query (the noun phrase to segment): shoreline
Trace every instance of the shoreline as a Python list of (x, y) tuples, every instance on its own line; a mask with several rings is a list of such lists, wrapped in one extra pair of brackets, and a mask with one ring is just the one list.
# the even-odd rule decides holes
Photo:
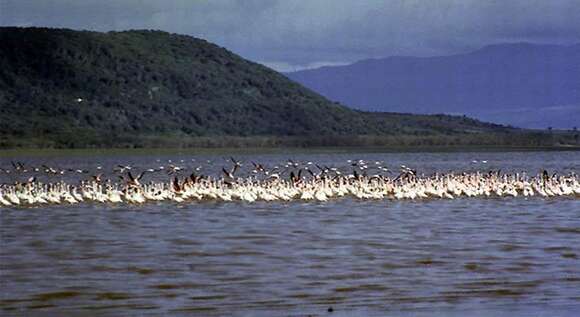
[(565, 152), (569, 151), (573, 152), (580, 151), (580, 146), (481, 146), (476, 146), (359, 146), (328, 146), (306, 147), (222, 147), (178, 148), (93, 148), (59, 149), (52, 148), (40, 149), (30, 148), (0, 149), (0, 158), (6, 158), (24, 156), (76, 156), (99, 155), (109, 156), (120, 155), (144, 155), (157, 154), (192, 155), (196, 154), (207, 155), (234, 154), (294, 154), (298, 153), (317, 154), (366, 153), (432, 153), (479, 152)]

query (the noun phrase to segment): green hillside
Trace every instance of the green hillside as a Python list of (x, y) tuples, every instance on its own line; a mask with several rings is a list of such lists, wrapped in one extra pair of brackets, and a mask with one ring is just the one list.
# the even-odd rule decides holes
[(468, 135), (487, 133), (515, 133), (515, 130), (462, 117), (367, 113), (353, 110), (328, 100), (270, 69), (242, 58), (221, 47), (200, 39), (156, 31), (133, 31), (101, 33), (60, 29), (0, 27), (0, 147), (64, 147), (175, 146), (200, 145), (194, 141), (234, 137), (338, 138), (343, 140), (350, 136), (388, 137), (401, 136), (430, 137)]

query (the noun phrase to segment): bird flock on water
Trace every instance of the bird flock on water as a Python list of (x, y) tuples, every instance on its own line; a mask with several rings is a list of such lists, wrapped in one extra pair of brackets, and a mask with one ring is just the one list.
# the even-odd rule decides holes
[[(23, 180), (0, 184), (0, 206), (30, 206), (91, 203), (116, 204), (120, 203), (139, 204), (150, 202), (171, 201), (180, 203), (202, 201), (291, 201), (295, 200), (324, 202), (334, 198), (347, 197), (364, 200), (369, 199), (414, 200), (419, 199), (453, 199), (463, 197), (554, 197), (565, 196), (580, 199), (580, 180), (574, 172), (566, 175), (550, 174), (545, 170), (536, 175), (528, 175), (524, 173), (502, 173), (498, 170), (455, 173), (436, 173), (429, 175), (419, 174), (416, 170), (402, 165), (399, 171), (394, 172), (383, 166), (383, 162), (366, 162), (362, 160), (348, 160), (346, 168), (339, 168), (307, 162), (288, 161), (268, 169), (263, 163), (243, 163), (233, 158), (227, 159), (228, 166), (223, 166), (219, 176), (207, 176), (202, 174), (202, 166), (191, 168), (172, 164), (139, 170), (129, 165), (117, 165), (113, 170), (110, 177), (105, 177), (102, 166), (97, 166), (94, 174), (87, 170), (70, 168), (62, 169), (45, 165), (37, 167), (18, 162), (11, 162), (11, 167), (0, 169), (0, 174), (11, 175)], [(77, 173), (81, 179), (74, 183), (68, 183), (57, 177)], [(166, 181), (147, 180), (148, 175), (166, 173)], [(39, 181), (40, 176), (49, 181)], [(250, 166), (249, 170), (241, 166)]]

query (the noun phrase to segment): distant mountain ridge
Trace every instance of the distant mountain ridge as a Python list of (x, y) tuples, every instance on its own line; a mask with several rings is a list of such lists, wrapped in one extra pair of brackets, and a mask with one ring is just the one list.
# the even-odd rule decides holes
[(387, 111), (413, 113), (436, 113), (463, 114), (487, 121), (529, 128), (572, 128), (580, 123), (580, 44), (566, 46), (560, 45), (541, 45), (525, 43), (491, 45), (470, 53), (446, 56), (428, 57), (393, 57), (365, 60), (350, 65), (330, 67), (287, 73), (288, 77), (310, 88), (328, 98), (362, 110)]
[(462, 117), (442, 116), (421, 116), (386, 113), (379, 114), (356, 111), (329, 100), (270, 69), (242, 58), (225, 49), (201, 39), (158, 31), (142, 30), (104, 33), (61, 29), (1, 27), (0, 33), (0, 147), (16, 147), (39, 146), (47, 147), (130, 146), (202, 146), (215, 143), (222, 137), (300, 137), (306, 144), (317, 137), (321, 144), (337, 144), (335, 136), (353, 143), (351, 136), (393, 136), (395, 142), (403, 143), (401, 136), (443, 136), (455, 143), (457, 135), (512, 131), (503, 127)]

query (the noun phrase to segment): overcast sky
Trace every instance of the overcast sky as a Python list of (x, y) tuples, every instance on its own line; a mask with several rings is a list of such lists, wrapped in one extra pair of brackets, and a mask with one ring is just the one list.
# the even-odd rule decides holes
[(283, 71), (333, 64), (344, 64), (363, 59), (399, 55), (427, 56), (452, 54), (472, 50), (488, 44), (520, 41), (567, 44), (580, 42), (580, 0), (320, 0), (18, 0), (0, 0), (0, 26), (41, 26), (96, 30), (158, 29), (203, 38), (227, 48), (245, 57)]

